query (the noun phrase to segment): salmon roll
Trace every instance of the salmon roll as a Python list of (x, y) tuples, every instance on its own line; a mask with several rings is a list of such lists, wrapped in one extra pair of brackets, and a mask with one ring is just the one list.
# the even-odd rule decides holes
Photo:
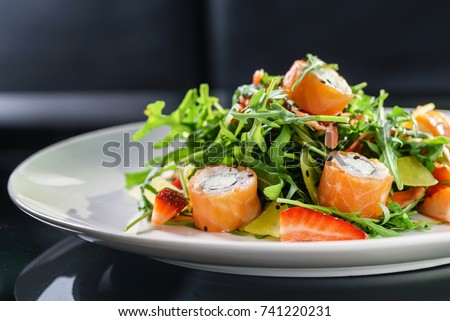
[(188, 191), (193, 211), (193, 219), (197, 227), (202, 230), (209, 232), (226, 232), (234, 230), (251, 221), (261, 213), (261, 205), (257, 193), (257, 176), (250, 168), (237, 167), (237, 168), (220, 165), (221, 166), (208, 167), (198, 170), (188, 183)]
[(359, 212), (361, 217), (372, 218), (377, 218), (382, 215), (382, 210), (376, 203), (385, 204), (390, 191), (393, 179), (385, 165), (376, 159), (369, 159), (357, 153), (349, 152), (331, 152), (327, 158), (318, 189), (318, 199), (321, 206), (334, 207), (343, 212)]

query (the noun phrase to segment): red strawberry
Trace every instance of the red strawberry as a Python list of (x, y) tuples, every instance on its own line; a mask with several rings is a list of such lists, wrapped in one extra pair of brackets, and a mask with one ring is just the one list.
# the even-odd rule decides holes
[(366, 234), (352, 224), (329, 215), (324, 214), (320, 212), (301, 207), (292, 207), (280, 213), (280, 237), (281, 241), (296, 242), (322, 241), (362, 239), (366, 238)]
[(181, 190), (182, 188), (181, 180), (177, 177), (176, 177), (172, 180), (171, 184)]
[(151, 219), (152, 224), (158, 226), (163, 224), (181, 212), (188, 203), (188, 201), (184, 198), (182, 194), (172, 189), (168, 188), (164, 188), (156, 195), (155, 200), (153, 211)]

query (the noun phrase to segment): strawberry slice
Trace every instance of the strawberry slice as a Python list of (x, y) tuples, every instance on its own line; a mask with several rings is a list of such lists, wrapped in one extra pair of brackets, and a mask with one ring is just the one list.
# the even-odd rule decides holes
[(362, 239), (366, 238), (366, 234), (361, 230), (350, 223), (320, 212), (301, 207), (292, 207), (280, 213), (280, 239), (284, 242), (299, 242), (322, 241), (345, 240), (349, 240)]
[(168, 188), (164, 188), (156, 195), (155, 200), (153, 211), (151, 219), (152, 224), (158, 226), (163, 224), (181, 212), (188, 203), (188, 201), (184, 198), (182, 194), (172, 189)]
[(181, 190), (182, 188), (182, 186), (180, 178), (176, 177), (172, 180), (171, 184)]

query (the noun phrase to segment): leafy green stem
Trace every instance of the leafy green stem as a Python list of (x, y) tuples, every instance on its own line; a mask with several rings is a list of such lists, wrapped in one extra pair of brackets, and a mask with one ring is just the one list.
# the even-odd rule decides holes
[(153, 211), (148, 211), (133, 221), (124, 228), (124, 230), (125, 232), (132, 228), (135, 225), (144, 219), (151, 216), (152, 212)]
[(306, 122), (307, 121), (314, 121), (329, 122), (344, 123), (348, 123), (350, 118), (346, 116), (337, 116), (319, 115), (308, 115), (310, 116), (306, 116), (300, 117), (298, 118)]

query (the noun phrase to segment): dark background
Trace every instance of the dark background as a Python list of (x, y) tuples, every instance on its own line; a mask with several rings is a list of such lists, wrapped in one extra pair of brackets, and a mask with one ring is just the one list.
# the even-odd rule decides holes
[(381, 87), (391, 93), (387, 105), (413, 106), (433, 100), (441, 109), (450, 106), (450, 5), (442, 1), (330, 1), (282, 0), (278, 1), (198, 0), (42, 0), (0, 0), (0, 206), (0, 299), (13, 299), (12, 289), (17, 276), (25, 265), (48, 246), (65, 235), (27, 217), (13, 206), (6, 192), (6, 183), (11, 172), (23, 159), (44, 146), (82, 132), (122, 123), (143, 120), (142, 111), (146, 104), (156, 99), (166, 100), (173, 109), (186, 90), (203, 82), (209, 83), (225, 107), (229, 107), (230, 95), (235, 87), (243, 83), (249, 83), (254, 70), (262, 68), (273, 74), (285, 74), (293, 61), (313, 52), (325, 61), (339, 63), (341, 73), (351, 85), (367, 80), (369, 93), (376, 94)]
[(205, 81), (217, 88), (231, 90), (240, 84), (249, 82), (254, 70), (262, 67), (274, 74), (283, 74), (288, 70), (293, 60), (304, 57), (306, 53), (314, 53), (326, 61), (339, 63), (343, 74), (351, 84), (367, 81), (374, 93), (383, 88), (392, 93), (392, 103), (402, 102), (405, 97), (426, 95), (429, 99), (449, 94), (450, 86), (450, 43), (449, 5), (442, 1), (340, 1), (286, 0), (277, 1), (199, 0), (135, 0), (131, 1), (113, 0), (47, 0), (43, 1), (23, 0), (14, 1), (0, 0), (0, 92), (10, 92), (164, 90), (184, 91)]

